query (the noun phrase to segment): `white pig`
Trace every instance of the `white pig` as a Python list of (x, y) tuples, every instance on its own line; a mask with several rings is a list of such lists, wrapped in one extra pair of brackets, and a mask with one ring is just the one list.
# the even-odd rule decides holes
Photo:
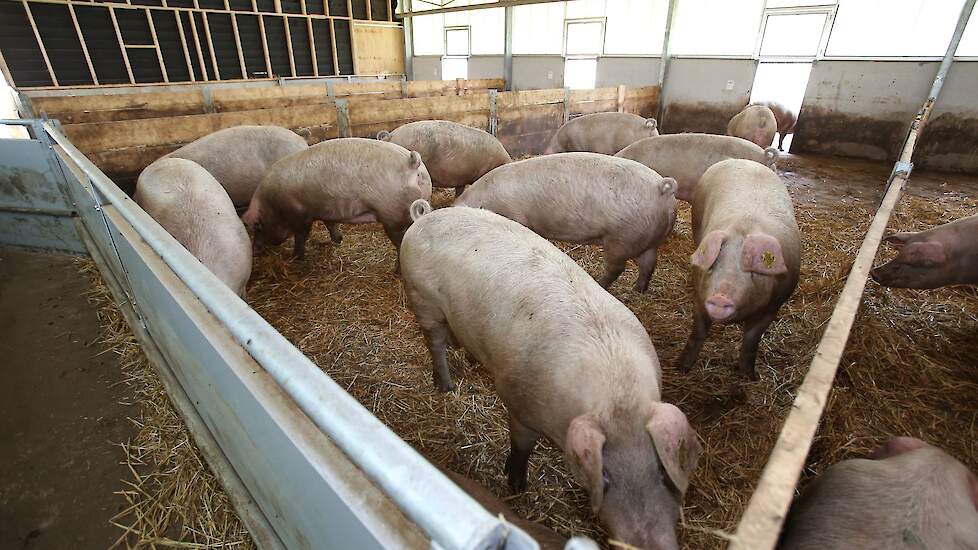
[(778, 548), (784, 550), (978, 550), (978, 478), (960, 462), (940, 449), (915, 438), (901, 437), (892, 439), (868, 459), (848, 459), (833, 465), (805, 487), (790, 509)]
[(394, 245), (398, 248), (404, 231), (411, 223), (409, 206), (418, 199), (429, 199), (431, 195), (430, 178), (419, 154), (392, 143), (362, 138), (338, 138), (319, 143), (283, 159), (273, 166), (256, 191), (248, 210), (241, 219), (254, 230), (256, 241), (265, 244), (278, 245), (294, 234), (294, 255), (298, 260), (304, 257), (306, 240), (313, 223), (318, 220), (325, 222), (334, 243), (339, 243), (342, 238), (337, 223), (355, 224), (379, 222)]
[(764, 149), (749, 141), (738, 137), (696, 133), (682, 133), (665, 135), (642, 139), (621, 150), (616, 156), (637, 161), (647, 166), (663, 176), (675, 178), (677, 182), (676, 198), (687, 202), (691, 201), (698, 181), (709, 167), (721, 161), (734, 158), (748, 159), (765, 165), (774, 170), (779, 151), (772, 147)]
[(240, 296), (244, 297), (246, 285), (250, 277), (252, 266), (252, 246), (247, 232), (225, 190), (210, 173), (194, 162), (183, 159), (165, 159), (155, 162), (142, 171), (138, 179), (134, 199), (139, 205), (219, 279)]
[(584, 270), (551, 243), (519, 224), (483, 209), (449, 207), (421, 217), (406, 232), (402, 246), (402, 282), (431, 353), (436, 387), (447, 392), (453, 388), (445, 350), (451, 336), (489, 371), (509, 415), (511, 453), (505, 466), (512, 489), (523, 490), (527, 484), (527, 462), (537, 441), (545, 436), (564, 451), (568, 465), (590, 494), (592, 508), (607, 525), (613, 537), (639, 548), (679, 550), (674, 528), (685, 492), (702, 448), (682, 411), (660, 400), (661, 373), (655, 349), (642, 324), (628, 308), (601, 288)]
[(657, 124), (654, 118), (645, 118), (629, 113), (608, 112), (584, 115), (570, 120), (559, 128), (552, 138), (544, 154), (563, 152), (592, 152), (613, 155), (628, 145), (640, 139), (658, 135)]
[(491, 170), (512, 160), (505, 148), (495, 137), (485, 131), (449, 121), (439, 120), (429, 120), (410, 123), (399, 127), (392, 132), (379, 132), (378, 138), (418, 152), (430, 174), (433, 187), (454, 188), (457, 198), (464, 190), (465, 186), (471, 184)]
[(796, 113), (779, 102), (775, 101), (759, 101), (751, 105), (762, 105), (770, 108), (777, 122), (777, 130), (779, 137), (777, 149), (783, 152), (783, 142), (788, 134), (793, 134), (797, 121), (797, 117)]
[(800, 234), (795, 218), (791, 199), (781, 179), (765, 166), (749, 160), (731, 159), (716, 164), (709, 168), (697, 185), (692, 206), (693, 237), (698, 246), (692, 258), (695, 304), (693, 329), (679, 362), (681, 372), (687, 372), (695, 363), (712, 323), (742, 323), (744, 330), (738, 372), (745, 377), (756, 378), (755, 363), (760, 338), (776, 317), (780, 306), (790, 297), (797, 285), (800, 269)]
[(535, 157), (505, 165), (490, 172), (465, 191), (455, 204), (490, 210), (520, 223), (547, 238), (580, 243), (601, 243), (604, 248), (605, 271), (599, 283), (606, 289), (621, 275), (629, 258), (635, 259), (640, 271), (634, 287), (639, 293), (646, 290), (656, 265), (657, 249), (671, 232), (676, 215), (675, 180), (661, 177), (654, 171), (634, 161), (594, 153), (574, 152)]
[(279, 160), (291, 154), (308, 148), (306, 141), (290, 130), (275, 126), (236, 126), (211, 133), (170, 153), (162, 158), (181, 158), (193, 161), (206, 169), (223, 185), (235, 206), (241, 208), (247, 207), (255, 190), (270, 167)]
[(978, 285), (978, 215), (974, 215), (918, 232), (898, 233), (888, 236), (884, 241), (899, 249), (898, 255), (890, 261), (873, 269), (871, 273), (873, 279), (883, 286), (898, 288), (930, 289), (959, 284)]
[(777, 128), (777, 121), (771, 109), (761, 104), (747, 107), (731, 119), (728, 124), (726, 135), (740, 137), (752, 142), (761, 147), (771, 147)]

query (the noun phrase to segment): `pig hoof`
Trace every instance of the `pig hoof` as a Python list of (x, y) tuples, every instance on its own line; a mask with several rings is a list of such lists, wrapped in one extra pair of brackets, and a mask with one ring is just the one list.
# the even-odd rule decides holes
[(756, 371), (753, 367), (745, 368), (737, 368), (737, 373), (743, 378), (748, 380), (755, 381), (759, 380), (759, 377)]
[(436, 387), (440, 392), (447, 393), (451, 392), (455, 390), (455, 385), (451, 382), (444, 382), (436, 381), (435, 384)]

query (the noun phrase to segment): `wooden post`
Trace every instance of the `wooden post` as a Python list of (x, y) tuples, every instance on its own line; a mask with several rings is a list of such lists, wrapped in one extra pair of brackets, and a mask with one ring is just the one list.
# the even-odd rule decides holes
[(617, 101), (617, 112), (624, 112), (625, 96), (626, 92), (626, 88), (623, 84), (618, 86)]
[(209, 86), (206, 85), (201, 87), (201, 91), (204, 104), (204, 108), (206, 113), (212, 114), (217, 112), (213, 103), (211, 91)]
[(294, 57), (289, 20), (289, 16), (283, 16), (282, 18), (284, 25), (288, 57), (291, 75), (293, 77), (297, 76), (296, 74)]
[(489, 110), (488, 131), (491, 135), (496, 136), (498, 124), (497, 109), (497, 101), (498, 91), (492, 88), (489, 92)]
[(186, 63), (190, 77), (191, 82), (196, 82), (196, 77), (189, 52), (182, 21), (181, 12), (175, 11), (173, 14), (177, 22), (178, 32)]
[(409, 98), (409, 90), (408, 83), (405, 77), (401, 79), (400, 84), (401, 98)]
[[(312, 22), (312, 18), (306, 18), (308, 37), (309, 35), (309, 43), (313, 72), (313, 76), (319, 77), (318, 60), (315, 44), (315, 41)], [(305, 11), (305, 3), (303, 0), (303, 11)]]
[(216, 54), (213, 40), (212, 39), (206, 10), (202, 14), (204, 26), (205, 36), (209, 48), (210, 56), (212, 62), (215, 75), (217, 80), (221, 80), (220, 69), (216, 59)]
[[(131, 84), (135, 84), (135, 81), (131, 67), (128, 54), (118, 23), (114, 8), (109, 5), (109, 10), (110, 16), (121, 51), (128, 76)], [(25, 7), (27, 4), (26, 0), (24, 0)]]
[(456, 95), (458, 96), (462, 96), (464, 92), (464, 79), (460, 78), (456, 78)]
[(335, 105), (337, 113), (337, 119), (338, 133), (339, 137), (351, 137), (351, 129), (348, 105), (348, 101), (344, 99), (339, 99), (335, 101)]
[(168, 74), (159, 44), (158, 38), (155, 27), (155, 23), (153, 22), (152, 15), (149, 9), (145, 9), (144, 12), (151, 32), (151, 36), (153, 40), (153, 45), (156, 51), (159, 65), (160, 65), (161, 72), (164, 82), (169, 83)]
[(73, 4), (68, 3), (69, 12), (77, 35), (81, 44), (84, 56), (92, 78), (94, 85), (98, 86), (99, 82), (94, 68), (84, 36), (80, 28)]
[(259, 15), (259, 25), (263, 48), (265, 65), (266, 65), (266, 78), (272, 78), (272, 70), (268, 48), (268, 44), (264, 21), (264, 16)]
[(248, 79), (249, 77), (245, 61), (241, 44), (240, 36), (235, 13), (230, 13), (234, 38), (240, 66), (241, 73), (243, 79)]
[(203, 54), (197, 29), (196, 20), (193, 12), (187, 12), (191, 27), (192, 35), (199, 63), (202, 73), (203, 80), (206, 81), (210, 80), (208, 72)]
[(339, 73), (338, 56), (337, 51), (335, 29), (334, 21), (331, 17), (329, 20), (330, 32), (330, 38), (332, 51), (334, 71), (334, 76), (339, 76), (340, 72)]

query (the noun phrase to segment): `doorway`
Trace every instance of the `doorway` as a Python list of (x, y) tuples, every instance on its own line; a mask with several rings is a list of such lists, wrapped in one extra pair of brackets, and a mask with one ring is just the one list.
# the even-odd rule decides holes
[[(813, 61), (824, 52), (836, 7), (832, 6), (769, 8), (765, 11), (756, 50), (758, 64), (751, 92), (750, 102), (767, 101), (777, 101), (796, 114), (800, 112), (811, 71)], [(789, 152), (793, 133), (784, 138), (784, 150)]]
[(565, 22), (565, 35), (564, 53), (565, 57), (564, 78), (564, 86), (573, 89), (593, 89), (596, 84), (597, 61), (603, 50), (605, 28), (603, 19), (570, 19)]

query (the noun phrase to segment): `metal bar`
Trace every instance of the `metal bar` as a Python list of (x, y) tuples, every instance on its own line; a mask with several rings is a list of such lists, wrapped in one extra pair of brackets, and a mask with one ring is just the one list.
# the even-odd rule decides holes
[(89, 52), (85, 38), (80, 28), (73, 4), (68, 4), (68, 9), (78, 38), (82, 47), (83, 53), (93, 81), (94, 85), (99, 85), (99, 83)]
[(177, 23), (179, 36), (191, 82), (196, 82), (196, 77), (189, 52), (189, 49), (187, 44), (181, 15), (178, 11), (173, 14)]
[(216, 59), (216, 54), (213, 39), (212, 41), (209, 25), (208, 17), (205, 11), (202, 15), (204, 26), (205, 36), (209, 49), (210, 56), (214, 71), (217, 80), (221, 80), (220, 69)]
[(61, 217), (70, 218), (75, 216), (75, 212), (73, 210), (52, 208), (22, 207), (0, 204), (0, 212), (20, 214), (24, 214), (41, 215), (53, 217)]
[(478, 4), (450, 7), (421, 11), (413, 11), (402, 14), (401, 18), (407, 18), (434, 14), (464, 11), (471, 11), (503, 7), (509, 7), (525, 5), (563, 2), (563, 0), (502, 0), (492, 3)]
[(43, 58), (51, 79), (55, 86), (60, 86), (50, 61), (43, 41), (37, 27), (28, 3), (26, 0), (22, 0), (22, 4), (27, 16)]
[(490, 89), (488, 94), (489, 98), (489, 111), (488, 130), (491, 135), (496, 136), (498, 126), (497, 105), (498, 91), (494, 89)]
[(236, 20), (236, 14), (232, 14), (231, 18), (233, 33), (242, 76), (243, 80), (248, 78), (248, 72), (246, 66), (237, 23)]
[(962, 35), (977, 0), (966, 0), (959, 17), (958, 23), (928, 97), (914, 119), (890, 179), (886, 192), (860, 248), (843, 289), (817, 348), (812, 362), (760, 479), (729, 546), (730, 550), (771, 550), (776, 544), (806, 458), (833, 385), (835, 375), (849, 336), (875, 256), (893, 210), (909, 177), (912, 157), (919, 134), (926, 124), (937, 100)]
[(352, 6), (352, 0), (347, 0), (348, 13), (351, 18), (349, 25), (350, 43), (350, 47), (354, 74), (359, 74), (359, 63), (358, 63), (354, 24)]
[(348, 100), (344, 99), (339, 99), (334, 102), (337, 113), (337, 124), (339, 137), (351, 137), (351, 129), (349, 113), (349, 107)]
[(671, 58), (670, 53), (670, 45), (671, 29), (676, 15), (678, 4), (678, 0), (670, 0), (667, 12), (666, 25), (664, 33), (658, 80), (659, 90), (656, 113), (658, 125), (660, 132), (663, 127), (663, 121), (665, 105), (665, 86), (668, 66)]
[[(411, 18), (403, 20), (404, 63), (404, 73), (407, 80), (414, 80), (413, 57), (413, 22)], [(412, 0), (402, 0), (399, 4), (399, 8), (403, 13), (405, 10), (410, 11), (412, 8)], [(407, 93), (403, 95), (407, 98)]]
[(571, 90), (568, 86), (564, 88), (563, 109), (563, 123), (565, 124), (569, 121), (570, 117)]
[(511, 91), (514, 89), (513, 82), (513, 52), (514, 6), (507, 6), (504, 10), (504, 71), (505, 91)]
[(210, 77), (203, 54), (197, 29), (196, 19), (193, 12), (188, 12), (188, 17), (191, 25), (192, 35), (202, 75), (204, 81), (209, 81)]
[(266, 76), (270, 78), (272, 77), (272, 67), (270, 62), (270, 58), (268, 44), (263, 15), (259, 15), (259, 25), (263, 48), (264, 59), (266, 67)]
[(194, 260), (184, 248), (146, 215), (48, 121), (44, 126), (54, 141), (63, 147), (65, 154), (91, 177), (92, 184), (115, 208), (120, 215), (168, 266), (243, 348), (255, 359), (296, 404), (398, 507), (442, 548), (493, 548), (502, 543), (527, 544), (528, 537), (492, 516), (402, 440), (324, 373), (219, 280)]
[(161, 70), (163, 78), (165, 83), (169, 83), (169, 79), (168, 74), (159, 44), (158, 38), (152, 16), (149, 9), (144, 10), (149, 26), (153, 40), (153, 46), (156, 50), (158, 60)]

